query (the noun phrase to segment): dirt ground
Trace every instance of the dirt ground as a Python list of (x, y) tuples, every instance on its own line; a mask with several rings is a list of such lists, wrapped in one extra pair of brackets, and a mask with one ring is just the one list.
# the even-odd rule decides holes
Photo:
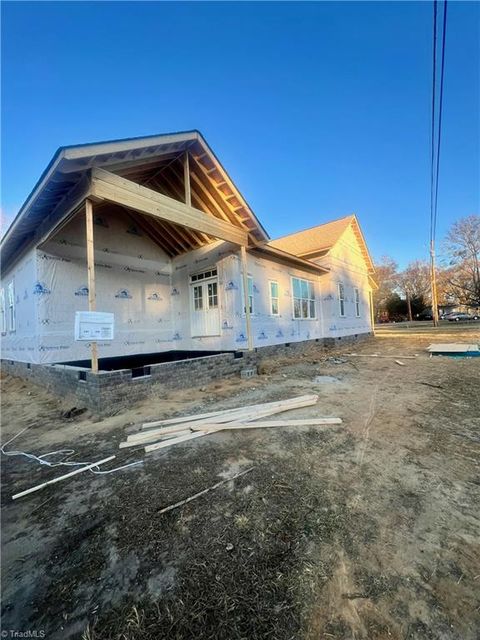
[[(87, 413), (70, 418), (61, 417), (67, 407), (38, 387), (7, 376), (2, 379), (2, 443), (26, 427), (30, 428), (5, 448), (40, 453), (73, 448), (75, 459), (93, 461), (117, 453), (113, 466), (143, 458), (144, 464), (109, 475), (81, 474), (12, 503), (11, 495), (66, 471), (49, 469), (25, 458), (2, 456), (2, 630), (44, 632), (47, 639), (304, 640), (330, 639), (473, 640), (479, 638), (480, 620), (479, 468), (480, 416), (480, 359), (431, 358), (424, 350), (430, 342), (478, 342), (480, 325), (432, 327), (423, 325), (381, 327), (375, 339), (327, 353), (312, 348), (301, 357), (264, 362), (261, 376), (249, 380), (229, 379), (198, 389), (153, 396), (122, 414), (98, 421)], [(340, 416), (342, 426), (274, 428), (220, 433), (146, 455), (142, 449), (118, 449), (119, 442), (143, 420), (282, 399), (313, 392), (319, 395), (318, 405), (290, 412), (288, 417)], [(160, 509), (200, 491), (251, 466), (254, 470), (181, 507), (160, 515)], [(351, 350), (358, 354), (419, 355), (399, 366), (393, 358), (345, 357)]]

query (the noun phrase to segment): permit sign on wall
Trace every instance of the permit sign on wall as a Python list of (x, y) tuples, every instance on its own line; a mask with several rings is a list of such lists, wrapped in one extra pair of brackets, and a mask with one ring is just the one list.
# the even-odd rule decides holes
[(114, 314), (106, 312), (80, 311), (76, 311), (75, 316), (75, 341), (82, 341), (114, 340)]

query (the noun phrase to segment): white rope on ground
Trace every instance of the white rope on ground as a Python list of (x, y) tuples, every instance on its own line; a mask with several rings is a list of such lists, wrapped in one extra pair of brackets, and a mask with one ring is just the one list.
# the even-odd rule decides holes
[[(76, 453), (74, 449), (61, 449), (43, 454), (39, 456), (19, 450), (5, 451), (5, 447), (12, 442), (30, 427), (26, 427), (1, 446), (0, 449), (1, 453), (7, 456), (22, 456), (51, 468), (61, 466), (71, 467), (91, 465), (91, 462), (75, 461), (64, 459)], [(143, 463), (143, 459), (135, 462), (120, 466), (110, 470), (100, 470), (98, 467), (89, 469), (93, 474), (109, 474), (133, 466)], [(46, 459), (52, 456), (58, 456), (63, 455), (62, 459), (57, 461), (53, 461)]]

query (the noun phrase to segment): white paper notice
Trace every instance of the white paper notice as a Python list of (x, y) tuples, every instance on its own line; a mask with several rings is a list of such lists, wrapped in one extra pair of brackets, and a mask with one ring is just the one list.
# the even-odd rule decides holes
[(114, 314), (106, 312), (77, 311), (75, 314), (75, 341), (86, 341), (113, 340), (114, 336)]

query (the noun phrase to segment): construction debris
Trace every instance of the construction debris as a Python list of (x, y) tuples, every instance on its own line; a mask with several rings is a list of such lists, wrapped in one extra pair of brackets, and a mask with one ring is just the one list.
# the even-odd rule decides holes
[(433, 354), (438, 355), (447, 354), (475, 356), (480, 356), (480, 344), (456, 343), (435, 343), (428, 346), (427, 351)]
[[(252, 471), (255, 467), (251, 467), (247, 469), (217, 483), (208, 488), (172, 505), (166, 507), (159, 510), (157, 514), (161, 514), (167, 512), (184, 505), (213, 490), (214, 490), (220, 486), (236, 479)], [(227, 550), (233, 549), (233, 545), (228, 545), (227, 544)], [(228, 548), (230, 546), (231, 549)]]
[(113, 455), (108, 457), (91, 464), (83, 466), (68, 473), (43, 483), (35, 486), (27, 490), (21, 492), (12, 496), (12, 500), (17, 499), (26, 495), (37, 491), (47, 486), (58, 482), (73, 476), (80, 473), (91, 469), (114, 459), (116, 455)]
[(391, 355), (369, 354), (359, 354), (353, 353), (351, 354), (344, 354), (348, 357), (361, 357), (384, 358), (395, 358), (410, 359), (414, 359), (418, 356), (416, 354), (412, 356), (408, 355)]
[(318, 400), (318, 395), (306, 395), (291, 399), (224, 410), (145, 423), (141, 429), (151, 428), (128, 436), (126, 440), (120, 444), (120, 448), (145, 445), (145, 452), (150, 452), (181, 443), (223, 430), (228, 430), (298, 426), (309, 426), (333, 424), (342, 424), (342, 419), (334, 417), (324, 417), (295, 420), (284, 419), (280, 420), (258, 422), (259, 419), (290, 410), (314, 405)]

